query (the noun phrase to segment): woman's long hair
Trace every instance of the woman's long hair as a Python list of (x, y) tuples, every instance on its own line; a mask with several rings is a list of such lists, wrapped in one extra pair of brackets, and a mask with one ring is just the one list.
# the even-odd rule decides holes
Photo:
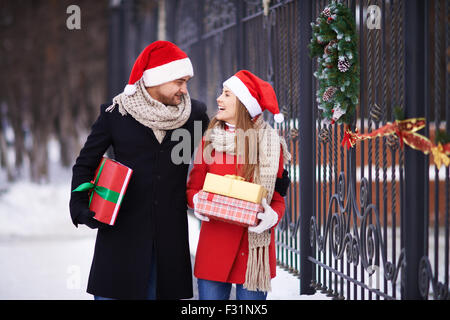
[[(258, 162), (258, 150), (257, 135), (253, 125), (253, 122), (250, 115), (245, 107), (240, 100), (236, 98), (237, 107), (236, 108), (236, 124), (235, 128), (236, 136), (235, 140), (237, 160), (236, 163), (236, 174), (242, 177), (247, 181), (252, 181)], [(212, 128), (219, 125), (223, 130), (225, 127), (225, 122), (214, 117), (210, 122), (205, 134), (206, 138), (203, 148), (204, 151), (211, 142), (208, 136), (210, 133)]]

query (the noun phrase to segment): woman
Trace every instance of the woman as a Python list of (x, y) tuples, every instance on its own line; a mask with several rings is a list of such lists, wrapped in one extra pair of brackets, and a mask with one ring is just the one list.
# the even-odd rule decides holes
[[(246, 70), (242, 70), (223, 83), (223, 92), (217, 99), (219, 112), (211, 121), (198, 152), (187, 183), (187, 195), (188, 203), (202, 223), (197, 250), (194, 273), (198, 280), (199, 298), (211, 300), (229, 299), (231, 284), (236, 283), (236, 299), (265, 300), (270, 287), (270, 279), (276, 276), (276, 262), (273, 229), (283, 216), (285, 209), (284, 199), (275, 188), (277, 178), (282, 178), (284, 161), (290, 161), (290, 155), (286, 148), (286, 143), (270, 125), (263, 120), (262, 111), (267, 110), (275, 114), (275, 121), (280, 122), (284, 120), (279, 111), (275, 93), (271, 85)], [(197, 200), (197, 193), (202, 189), (205, 177), (207, 172), (222, 175), (230, 174), (242, 176), (248, 181), (260, 184), (268, 190), (267, 198), (261, 201), (265, 211), (258, 214), (259, 224), (253, 227), (244, 227), (212, 219), (195, 212), (195, 204)]]

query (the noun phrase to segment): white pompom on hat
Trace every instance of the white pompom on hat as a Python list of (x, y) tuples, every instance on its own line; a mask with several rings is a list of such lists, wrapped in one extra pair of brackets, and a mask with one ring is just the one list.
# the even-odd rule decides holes
[(275, 122), (280, 123), (284, 121), (284, 116), (280, 112), (275, 92), (272, 86), (267, 82), (261, 79), (247, 70), (241, 70), (225, 81), (223, 85), (230, 89), (234, 93), (247, 109), (252, 118), (260, 114), (265, 110), (267, 110), (273, 114)]
[(130, 75), (128, 83), (124, 89), (124, 93), (127, 95), (133, 95), (136, 91), (136, 82), (143, 78), (145, 87), (150, 87), (155, 86), (181, 78), (187, 76), (193, 77), (194, 73), (192, 64), (186, 53), (174, 44), (168, 41), (155, 41), (146, 47), (139, 55), (135, 62)]

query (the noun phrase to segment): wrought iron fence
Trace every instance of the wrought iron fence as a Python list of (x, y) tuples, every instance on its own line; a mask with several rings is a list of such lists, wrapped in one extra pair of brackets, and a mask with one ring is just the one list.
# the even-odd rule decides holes
[[(311, 241), (314, 248), (315, 257), (309, 257), (317, 267), (312, 286), (336, 299), (397, 298), (401, 271), (405, 264), (405, 253), (401, 227), (402, 202), (401, 197), (404, 184), (403, 151), (399, 149), (397, 139), (377, 138), (373, 141), (363, 142), (354, 149), (347, 150), (340, 145), (344, 132), (343, 126), (326, 127), (321, 125), (320, 118), (316, 117), (316, 140), (314, 153), (316, 161), (316, 211), (311, 220)], [(360, 132), (369, 132), (393, 120), (393, 106), (404, 106), (404, 39), (402, 31), (402, 1), (391, 1), (388, 5), (381, 1), (348, 1), (347, 5), (353, 10), (359, 31), (360, 45), (361, 83), (360, 101), (352, 128), (358, 128)], [(369, 5), (377, 5), (383, 18), (379, 29), (369, 29), (366, 24), (367, 20), (366, 11)], [(323, 1), (318, 3), (314, 11), (316, 17), (328, 3)]]
[[(311, 221), (311, 239), (315, 255), (309, 258), (315, 265), (313, 286), (337, 299), (402, 299), (430, 298), (428, 290), (431, 284), (434, 298), (448, 299), (449, 249), (448, 168), (438, 169), (420, 152), (409, 149), (400, 149), (397, 138), (378, 138), (361, 143), (355, 150), (346, 151), (339, 144), (343, 136), (343, 127), (325, 128), (317, 118), (316, 127), (317, 139), (315, 144), (316, 170), (316, 210)], [(407, 118), (425, 117), (428, 123), (424, 134), (433, 138), (438, 128), (448, 130), (448, 72), (443, 75), (449, 61), (443, 49), (443, 42), (448, 49), (448, 29), (444, 12), (448, 12), (448, 1), (380, 1), (347, 1), (347, 5), (354, 10), (360, 36), (361, 83), (360, 103), (353, 126), (364, 132), (370, 132), (394, 119), (394, 109), (397, 105), (403, 108)], [(367, 27), (367, 7), (376, 5), (381, 16), (380, 30)], [(317, 16), (327, 3), (318, 1), (314, 12)], [(434, 179), (429, 179), (429, 172), (434, 172)], [(429, 250), (428, 243), (433, 243), (433, 251)]]
[[(269, 1), (271, 6), (264, 7), (261, 0), (166, 0), (167, 39), (175, 42), (187, 52), (194, 64), (196, 74), (190, 85), (191, 96), (207, 102), (211, 116), (223, 81), (244, 67), (273, 84), (286, 121), (277, 127), (286, 139), (293, 157), (288, 169), (292, 182), (286, 201), (286, 213), (276, 230), (277, 259), (279, 265), (300, 278), (300, 293), (309, 294), (318, 289), (335, 299), (449, 299), (449, 168), (437, 168), (420, 152), (406, 147), (402, 149), (397, 138), (378, 138), (361, 143), (348, 151), (340, 145), (345, 131), (342, 126), (323, 127), (315, 101), (316, 81), (313, 75), (315, 65), (308, 55), (307, 45), (312, 37), (310, 24), (330, 1), (284, 0)], [(360, 99), (352, 129), (358, 128), (360, 132), (370, 132), (394, 119), (394, 106), (402, 107), (407, 118), (426, 117), (427, 125), (423, 134), (433, 139), (438, 129), (449, 131), (449, 32), (448, 28), (449, 2), (444, 0), (349, 0), (344, 2), (354, 12), (360, 39), (361, 88)], [(379, 29), (367, 26), (369, 5), (380, 18)]]

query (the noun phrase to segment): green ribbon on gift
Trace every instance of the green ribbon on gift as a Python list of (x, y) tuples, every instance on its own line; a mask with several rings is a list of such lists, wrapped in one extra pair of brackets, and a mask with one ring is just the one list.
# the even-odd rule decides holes
[(117, 203), (120, 195), (120, 193), (114, 191), (101, 186), (97, 185), (98, 181), (103, 169), (103, 167), (106, 161), (104, 158), (99, 169), (95, 180), (93, 184), (92, 182), (83, 183), (71, 192), (91, 191), (91, 194), (89, 202), (89, 206), (90, 206), (94, 193), (96, 193), (102, 198), (108, 201), (115, 203)]

